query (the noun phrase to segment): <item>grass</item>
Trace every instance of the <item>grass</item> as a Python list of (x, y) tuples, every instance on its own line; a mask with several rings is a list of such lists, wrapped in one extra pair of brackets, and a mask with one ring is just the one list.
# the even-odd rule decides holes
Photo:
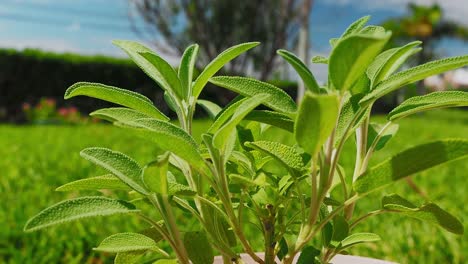
[[(141, 163), (148, 162), (158, 151), (156, 147), (140, 139), (133, 139), (126, 131), (107, 125), (73, 126), (12, 126), (2, 125), (0, 129), (0, 193), (1, 197), (0, 212), (0, 263), (111, 263), (112, 256), (91, 251), (101, 240), (112, 233), (136, 231), (141, 228), (142, 223), (135, 219), (128, 220), (118, 216), (81, 221), (33, 233), (23, 233), (22, 228), (27, 219), (42, 209), (56, 202), (80, 195), (96, 195), (98, 192), (68, 193), (53, 192), (55, 188), (72, 180), (98, 175), (104, 172), (79, 157), (79, 151), (85, 147), (96, 146), (108, 147), (128, 154)], [(468, 235), (454, 236), (436, 227), (417, 221), (390, 214), (375, 217), (359, 227), (357, 231), (374, 232), (380, 235), (383, 240), (378, 243), (358, 246), (349, 253), (387, 259), (402, 263), (467, 263)], [(371, 163), (375, 164), (389, 155), (416, 144), (442, 138), (455, 137), (468, 137), (468, 114), (464, 111), (438, 111), (430, 114), (417, 116), (402, 121), (399, 133), (388, 144), (387, 148), (377, 153)], [(427, 190), (428, 196), (443, 208), (454, 214), (464, 222), (465, 230), (468, 226), (468, 207), (464, 206), (468, 198), (466, 176), (468, 165), (467, 160), (460, 160), (445, 166), (438, 167), (417, 175), (413, 179), (422, 189)], [(402, 195), (417, 203), (423, 203), (424, 199), (412, 191), (403, 181), (361, 201), (356, 211), (357, 215), (379, 207), (379, 202), (382, 195), (394, 192)], [(354, 150), (348, 146), (341, 162), (345, 166), (353, 163)], [(199, 134), (210, 121), (196, 121), (194, 129), (195, 138), (199, 139)], [(271, 129), (269, 136), (290, 141), (290, 135)], [(127, 194), (117, 193), (115, 195), (127, 198)], [(383, 117), (375, 117), (376, 121), (383, 121)]]

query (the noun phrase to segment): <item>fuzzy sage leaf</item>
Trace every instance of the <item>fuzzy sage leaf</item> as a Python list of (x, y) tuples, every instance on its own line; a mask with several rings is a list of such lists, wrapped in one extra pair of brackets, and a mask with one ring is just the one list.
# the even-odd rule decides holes
[(186, 48), (182, 56), (180, 66), (179, 64), (178, 76), (184, 92), (184, 98), (188, 98), (191, 94), (192, 84), (193, 78), (193, 74), (196, 64), (196, 60), (199, 49), (199, 47), (196, 43)]
[(319, 87), (315, 78), (306, 65), (296, 56), (292, 53), (286, 50), (278, 50), (277, 53), (278, 54), (286, 60), (295, 70), (297, 72), (304, 83), (307, 89), (312, 92), (318, 94), (320, 93), (319, 88)]
[(429, 110), (440, 108), (455, 107), (468, 106), (468, 92), (458, 91), (447, 91), (443, 92), (435, 92), (427, 95), (421, 96), (416, 96), (409, 99), (400, 104), (400, 105), (391, 111), (387, 116), (388, 120), (393, 121), (407, 116), (413, 114)]
[(353, 187), (358, 194), (363, 195), (381, 188), (393, 182), (419, 172), (447, 162), (468, 156), (468, 140), (458, 139), (451, 139), (449, 140), (442, 140), (424, 144), (408, 149), (381, 163), (369, 169), (354, 182)]
[(158, 110), (148, 98), (140, 94), (127, 90), (98, 83), (78, 82), (68, 88), (64, 97), (66, 99), (81, 95), (96, 98), (131, 108), (157, 119), (166, 120), (170, 119), (167, 117)]
[(111, 190), (121, 190), (130, 191), (131, 188), (115, 176), (111, 174), (99, 176), (88, 178), (82, 179), (67, 183), (57, 188), (56, 191), (68, 191), (89, 190), (100, 190), (104, 189)]
[(29, 232), (45, 228), (51, 226), (89, 217), (134, 213), (139, 212), (139, 210), (136, 210), (135, 206), (127, 202), (98, 196), (99, 197), (84, 197), (63, 201), (52, 206), (42, 211), (28, 221), (23, 229)]
[(462, 223), (455, 217), (435, 204), (431, 203), (426, 204), (420, 207), (418, 207), (402, 197), (396, 194), (392, 194), (382, 198), (382, 207), (387, 210), (391, 212), (395, 212), (406, 216), (414, 218), (436, 225), (438, 225), (450, 232), (460, 235), (464, 234), (464, 228)]
[(97, 248), (93, 250), (113, 253), (130, 252), (135, 251), (150, 250), (158, 248), (156, 242), (152, 239), (142, 234), (136, 233), (118, 233), (108, 237), (103, 240)]

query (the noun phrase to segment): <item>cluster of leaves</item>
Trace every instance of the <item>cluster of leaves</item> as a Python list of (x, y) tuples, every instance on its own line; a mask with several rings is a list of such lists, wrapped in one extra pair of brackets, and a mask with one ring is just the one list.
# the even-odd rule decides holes
[[(397, 131), (396, 121), (409, 115), (436, 108), (468, 105), (468, 94), (464, 92), (440, 92), (409, 99), (389, 113), (387, 124), (369, 123), (370, 111), (374, 102), (383, 96), (405, 85), (442, 72), (468, 65), (468, 56), (455, 57), (432, 62), (395, 73), (407, 58), (419, 51), (419, 42), (413, 42), (401, 47), (382, 51), (391, 34), (381, 27), (365, 25), (369, 17), (364, 17), (353, 23), (340, 38), (330, 40), (332, 51), (330, 57), (314, 57), (313, 62), (329, 64), (329, 80), (325, 86), (320, 86), (308, 68), (293, 54), (284, 50), (277, 51), (297, 72), (308, 90), (298, 106), (285, 92), (271, 84), (244, 77), (214, 76), (226, 63), (259, 43), (246, 43), (229, 48), (208, 64), (193, 82), (193, 74), (198, 45), (191, 45), (183, 54), (178, 73), (158, 55), (138, 43), (126, 41), (113, 42), (128, 54), (132, 60), (164, 90), (166, 102), (177, 115), (179, 125), (174, 124), (144, 96), (127, 90), (96, 83), (77, 83), (67, 90), (65, 98), (83, 95), (105, 100), (123, 106), (97, 110), (90, 115), (108, 120), (154, 143), (165, 152), (142, 166), (125, 154), (104, 148), (86, 148), (81, 153), (82, 157), (107, 170), (110, 174), (80, 180), (58, 187), (58, 191), (109, 189), (130, 191), (139, 197), (135, 200), (125, 201), (104, 197), (83, 197), (64, 201), (42, 211), (26, 224), (25, 230), (30, 231), (86, 217), (119, 214), (136, 214), (151, 226), (139, 233), (119, 233), (106, 238), (95, 250), (117, 253), (115, 263), (135, 263), (144, 254), (154, 255), (155, 263), (189, 263), (200, 264), (213, 262), (215, 251), (223, 257), (224, 263), (243, 263), (238, 252), (245, 252), (257, 263), (292, 263), (300, 251), (298, 263), (327, 263), (336, 255), (357, 244), (379, 240), (379, 236), (372, 233), (354, 233), (353, 228), (369, 217), (384, 213), (396, 213), (433, 223), (453, 233), (463, 234), (463, 226), (456, 218), (432, 202), (418, 206), (396, 194), (385, 196), (380, 209), (361, 216), (353, 216), (356, 201), (396, 181), (433, 167), (468, 155), (468, 139), (439, 140), (407, 149), (369, 169), (368, 162), (374, 152), (382, 148)], [(197, 99), (208, 82), (240, 94), (224, 109), (211, 102)], [(213, 123), (202, 136), (201, 144), (191, 136), (193, 113), (198, 104), (213, 117)], [(356, 139), (356, 159), (353, 175), (346, 176), (339, 160), (344, 145), (354, 135)], [(293, 146), (265, 139), (264, 134), (271, 125), (291, 133), (297, 143)], [(176, 209), (188, 213), (198, 220), (199, 225), (189, 230), (175, 221)], [(264, 258), (255, 254), (250, 237), (264, 237)], [(163, 240), (171, 246), (173, 253), (164, 252), (158, 243)], [(156, 209), (156, 214), (145, 210), (148, 203)], [(261, 104), (271, 110), (256, 110)]]

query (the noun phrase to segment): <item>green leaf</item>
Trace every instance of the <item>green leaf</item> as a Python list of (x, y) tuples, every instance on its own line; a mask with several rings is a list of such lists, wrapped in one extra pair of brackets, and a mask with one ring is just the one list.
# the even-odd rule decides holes
[(145, 59), (154, 67), (149, 68), (150, 73), (149, 76), (158, 83), (159, 86), (173, 97), (181, 99), (185, 99), (188, 92), (182, 86), (177, 73), (172, 66), (159, 56), (151, 52), (138, 53)]
[(97, 110), (91, 113), (90, 112), (90, 116), (96, 117), (102, 119), (112, 122), (122, 122), (129, 121), (137, 119), (145, 118), (149, 118), (151, 117), (138, 111), (133, 109), (121, 107), (114, 107), (112, 108), (105, 108)]
[(27, 222), (23, 230), (29, 232), (51, 226), (89, 217), (113, 215), (118, 214), (135, 213), (140, 211), (136, 210), (135, 206), (125, 201), (112, 199), (104, 197), (83, 197), (75, 199), (66, 200), (56, 204), (42, 211)]
[(129, 252), (136, 251), (149, 250), (157, 248), (156, 242), (150, 238), (142, 234), (136, 233), (119, 233), (110, 236), (104, 239), (97, 248), (94, 248), (94, 250), (99, 251), (112, 253)]
[(337, 45), (332, 52), (329, 61), (329, 73), (330, 79), (336, 89), (341, 90), (349, 90), (362, 74), (364, 74), (367, 68), (374, 59), (380, 52), (390, 37), (392, 33), (384, 33), (371, 35), (367, 34), (354, 34), (339, 41)]
[(311, 246), (307, 246), (305, 247), (304, 247), (297, 261), (297, 264), (312, 264), (316, 263), (316, 257), (318, 257), (320, 255), (321, 251)]
[(168, 120), (170, 119), (160, 112), (147, 97), (135, 92), (119, 88), (97, 83), (79, 82), (71, 86), (66, 90), (64, 98), (67, 99), (81, 95), (96, 98), (131, 108), (157, 119)]
[(199, 99), (198, 98), (197, 102), (208, 114), (211, 119), (215, 119), (215, 118), (222, 110), (222, 108), (216, 104), (210, 101)]
[(260, 44), (259, 42), (249, 42), (230, 47), (221, 53), (212, 61), (206, 66), (202, 72), (198, 77), (193, 85), (193, 97), (197, 98), (206, 84), (207, 84), (209, 79), (215, 74), (226, 64), (230, 61), (237, 57), (248, 50)]
[(188, 186), (181, 184), (177, 182), (175, 177), (169, 170), (167, 175), (168, 181), (168, 195), (174, 195), (191, 197), (195, 195), (196, 195), (196, 191), (195, 191)]
[(339, 103), (337, 95), (315, 95), (309, 92), (307, 92), (301, 102), (297, 116), (294, 132), (296, 140), (301, 147), (308, 153), (314, 155), (319, 151), (321, 147), (334, 129), (336, 121), (338, 117), (339, 109)]
[(382, 206), (384, 209), (391, 210), (391, 212), (395, 212), (433, 224), (438, 225), (450, 232), (460, 235), (464, 234), (464, 228), (462, 223), (458, 219), (435, 204), (433, 203), (429, 203), (419, 207), (416, 206), (409, 201), (400, 196), (396, 194), (391, 194), (393, 195), (386, 196), (382, 198)]
[(393, 73), (412, 55), (421, 50), (421, 48), (414, 49), (418, 46), (423, 42), (419, 41), (415, 41), (403, 46), (398, 48), (394, 48), (386, 51), (377, 56), (367, 70), (367, 75), (371, 81), (371, 89), (377, 84), (388, 77)]
[(245, 100), (249, 99), (248, 98), (244, 98), (236, 97), (236, 99), (235, 99), (228, 104), (225, 108), (216, 115), (215, 120), (208, 130), (207, 129), (207, 133), (211, 133), (213, 134), (217, 132), (232, 116)]
[(292, 114), (297, 111), (297, 107), (293, 99), (285, 92), (279, 88), (271, 84), (263, 82), (250, 78), (241, 77), (221, 76), (210, 78), (210, 82), (216, 85), (230, 90), (240, 94), (247, 97), (255, 97), (261, 94), (267, 94), (271, 96), (271, 97), (267, 102), (263, 103), (274, 110), (284, 113), (288, 114)]
[(205, 170), (205, 163), (198, 150), (198, 146), (194, 139), (186, 132), (182, 129), (170, 123), (152, 119), (139, 119), (132, 121), (123, 123), (123, 124), (137, 129), (140, 134), (145, 138), (154, 142), (162, 149), (173, 153), (190, 163), (193, 167), (201, 172)]
[(166, 152), (165, 154), (158, 156), (157, 160), (146, 166), (145, 166), (143, 174), (143, 181), (146, 187), (152, 192), (163, 194), (168, 194), (168, 176), (167, 178), (170, 152)]
[(468, 55), (463, 56), (453, 57), (434, 61), (423, 64), (397, 73), (384, 80), (377, 85), (374, 90), (365, 96), (360, 102), (361, 105), (366, 105), (370, 104), (379, 98), (405, 85), (410, 84), (428, 77), (434, 75), (468, 65)]
[(372, 233), (357, 233), (350, 235), (341, 241), (340, 251), (346, 248), (347, 248), (360, 243), (373, 242), (381, 240), (380, 236), (376, 234)]
[[(342, 138), (349, 135), (351, 131), (353, 131), (364, 121), (364, 117), (368, 116), (369, 109), (365, 111), (361, 111), (361, 106), (359, 104), (360, 99), (365, 95), (361, 94), (357, 94), (348, 97), (344, 102), (340, 112), (335, 132), (334, 146), (336, 147)], [(344, 134), (347, 128), (352, 125), (352, 126), (347, 135)], [(356, 116), (360, 111), (363, 112), (358, 116)], [(357, 120), (352, 124), (354, 118)]]
[(188, 254), (189, 258), (193, 264), (202, 264), (213, 263), (214, 259), (214, 254), (210, 243), (205, 233), (200, 231), (198, 232), (186, 232), (184, 236), (184, 240), (183, 242)]
[(81, 151), (80, 154), (82, 157), (103, 168), (110, 172), (133, 189), (138, 192), (145, 195), (149, 193), (147, 191), (143, 186), (145, 185), (142, 181), (142, 168), (138, 164), (138, 163), (129, 157), (122, 153), (114, 151), (104, 148), (99, 148), (87, 148)]
[(217, 243), (219, 247), (224, 249), (227, 252), (233, 252), (230, 248), (236, 246), (237, 241), (234, 233), (228, 222), (226, 213), (218, 207), (213, 203), (209, 202), (205, 199), (200, 199), (202, 213), (204, 216), (205, 223), (204, 228)]
[(178, 260), (176, 259), (158, 259), (160, 260), (156, 260), (153, 264), (179, 264)]
[(193, 73), (195, 68), (196, 62), (196, 58), (199, 50), (199, 46), (197, 44), (193, 44), (186, 48), (183, 54), (179, 67), (178, 76), (181, 84), (184, 91), (184, 98), (188, 98), (191, 94), (192, 83), (193, 79)]
[(236, 126), (241, 122), (248, 113), (264, 102), (270, 99), (270, 96), (266, 94), (260, 94), (255, 97), (249, 98), (243, 101), (242, 103), (236, 110), (232, 116), (229, 121), (228, 121), (215, 133), (213, 138), (215, 146), (220, 149), (224, 149), (229, 138), (232, 137), (232, 134), (235, 133)]
[(395, 181), (411, 175), (450, 161), (466, 157), (468, 154), (468, 140), (458, 139), (450, 139), (448, 140), (442, 140), (424, 144), (408, 149), (396, 155), (369, 169), (354, 182), (354, 190), (361, 195), (377, 190)]
[(405, 101), (390, 112), (387, 116), (388, 120), (393, 121), (407, 116), (413, 114), (429, 110), (440, 108), (468, 106), (468, 92), (458, 91), (446, 91), (442, 92), (435, 92), (427, 95), (421, 96), (416, 96), (409, 99)]
[(114, 264), (134, 264), (138, 263), (138, 261), (145, 252), (146, 251), (133, 251), (131, 252), (125, 252), (117, 253), (115, 258), (114, 260)]
[(311, 61), (312, 63), (321, 64), (328, 64), (329, 60), (327, 57), (321, 56), (315, 56), (313, 57), (312, 57)]
[(272, 111), (266, 110), (252, 110), (245, 118), (245, 120), (257, 121), (258, 122), (267, 124), (283, 129), (292, 133), (294, 130), (294, 121), (287, 115), (280, 113)]
[[(376, 144), (374, 150), (377, 151), (383, 148), (390, 139), (395, 135), (399, 128), (398, 124), (391, 124), (386, 129)], [(368, 130), (368, 138), (367, 146), (368, 150), (369, 148), (376, 138), (378, 134), (382, 129), (385, 125), (374, 123), (370, 123)]]
[(100, 190), (104, 189), (113, 190), (124, 190), (129, 191), (132, 189), (118, 178), (111, 174), (106, 175), (99, 176), (83, 179), (82, 179), (65, 184), (57, 188), (56, 191), (66, 191), (89, 190)]
[(281, 49), (277, 51), (277, 55), (278, 54), (286, 60), (295, 70), (297, 72), (304, 83), (307, 89), (312, 92), (317, 94), (321, 92), (319, 92), (319, 87), (313, 75), (306, 65), (296, 56), (292, 53), (286, 50)]
[(371, 17), (372, 16), (364, 16), (353, 22), (345, 31), (341, 36), (342, 38), (358, 32), (364, 27)]
[(378, 34), (385, 33), (385, 28), (384, 28), (380, 26), (370, 25), (363, 28), (359, 31), (359, 33), (364, 34), (370, 34), (370, 35), (374, 34)]
[(272, 157), (276, 160), (280, 162), (285, 168), (289, 170), (292, 175), (296, 177), (300, 177), (305, 170), (305, 166), (303, 162), (302, 157), (294, 148), (277, 142), (267, 141), (256, 141), (254, 142), (246, 142), (246, 146), (250, 147), (259, 151), (267, 155)]
[(161, 88), (173, 96), (175, 96), (181, 99), (184, 93), (176, 72), (166, 61), (157, 55), (150, 49), (139, 43), (133, 41), (115, 40), (112, 43), (120, 48), (127, 53), (132, 60), (151, 78), (159, 84)]
[(349, 232), (349, 227), (348, 223), (345, 218), (345, 217), (338, 215), (333, 220), (333, 229), (332, 242), (333, 244), (337, 244), (348, 236)]

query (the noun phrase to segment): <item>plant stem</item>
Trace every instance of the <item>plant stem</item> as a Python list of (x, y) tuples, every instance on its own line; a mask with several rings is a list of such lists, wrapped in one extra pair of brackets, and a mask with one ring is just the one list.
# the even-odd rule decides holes
[(264, 220), (263, 218), (263, 227), (265, 242), (264, 244), (265, 248), (265, 264), (274, 264), (275, 262), (275, 255), (274, 253), (276, 244), (275, 237), (275, 209), (272, 204), (268, 204), (267, 207), (269, 214)]

